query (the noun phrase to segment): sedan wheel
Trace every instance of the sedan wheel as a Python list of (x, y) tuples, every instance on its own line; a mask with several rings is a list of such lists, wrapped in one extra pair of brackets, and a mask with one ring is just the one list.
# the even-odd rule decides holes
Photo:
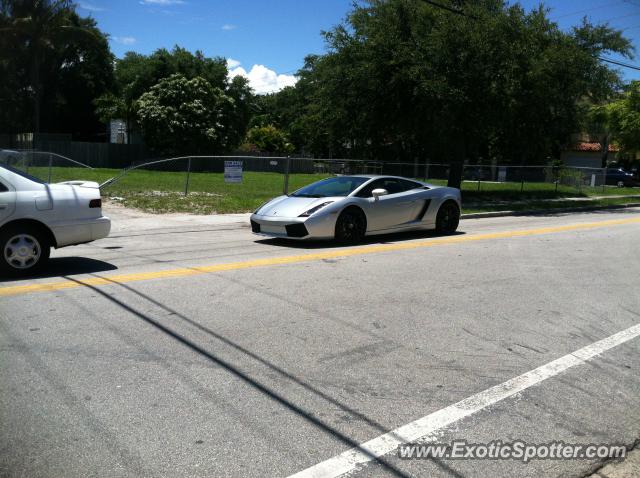
[(336, 223), (335, 234), (335, 239), (339, 241), (339, 242), (352, 244), (360, 242), (364, 238), (366, 231), (366, 219), (363, 213), (359, 210), (354, 208), (350, 208), (341, 213)]
[(458, 205), (451, 201), (446, 201), (440, 208), (437, 214), (436, 221), (436, 232), (444, 234), (450, 234), (456, 231), (459, 224), (460, 212)]
[(29, 229), (20, 231), (15, 230), (7, 231), (1, 235), (0, 242), (2, 245), (2, 269), (9, 273), (17, 275), (32, 272), (41, 266), (49, 258), (50, 246), (40, 233)]

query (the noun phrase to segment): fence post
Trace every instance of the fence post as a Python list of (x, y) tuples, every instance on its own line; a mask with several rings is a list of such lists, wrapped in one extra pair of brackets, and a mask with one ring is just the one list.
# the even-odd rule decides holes
[(602, 186), (602, 190), (603, 194), (605, 192), (606, 178), (606, 172), (607, 168), (606, 167), (602, 169), (603, 173)]
[(48, 153), (49, 158), (48, 163), (48, 183), (51, 183), (52, 175), (52, 154), (50, 153)]
[(521, 186), (521, 193), (523, 192), (524, 188), (524, 177), (523, 172), (524, 168), (521, 164), (520, 170)]
[(428, 157), (425, 163), (425, 168), (424, 181), (426, 182), (428, 179), (429, 170), (430, 166), (430, 160)]
[(185, 184), (185, 188), (184, 195), (186, 196), (188, 195), (189, 183), (190, 179), (191, 163), (191, 157), (189, 157), (187, 163), (187, 172)]
[[(582, 191), (584, 177), (583, 176), (582, 170), (577, 170), (579, 174), (579, 176), (576, 176), (574, 173), (574, 177), (578, 177), (578, 188), (580, 194)], [(575, 172), (575, 169), (574, 170)]]
[(289, 181), (290, 161), (290, 156), (287, 156), (285, 162), (285, 174), (283, 192), (284, 195), (288, 195)]

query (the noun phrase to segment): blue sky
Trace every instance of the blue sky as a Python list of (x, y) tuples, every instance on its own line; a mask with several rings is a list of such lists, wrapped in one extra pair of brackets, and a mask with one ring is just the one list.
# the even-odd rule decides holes
[[(324, 45), (319, 31), (328, 29), (340, 22), (351, 8), (352, 0), (79, 0), (79, 12), (84, 15), (90, 14), (97, 20), (99, 27), (110, 35), (112, 51), (119, 57), (129, 50), (147, 54), (161, 47), (171, 48), (175, 43), (192, 51), (199, 49), (209, 56), (221, 56), (232, 59), (236, 74), (246, 74), (257, 90), (270, 91), (295, 82), (292, 76), (302, 65), (305, 56), (310, 53), (323, 53)], [(607, 21), (616, 28), (625, 29), (625, 34), (632, 39), (640, 55), (640, 0), (551, 0), (545, 3), (551, 10), (551, 18), (557, 21), (562, 28), (569, 28), (586, 15), (594, 21)], [(624, 69), (625, 79), (640, 79), (640, 71)], [(520, 0), (527, 10), (540, 4), (538, 0)], [(639, 60), (631, 60), (635, 64), (640, 64)]]

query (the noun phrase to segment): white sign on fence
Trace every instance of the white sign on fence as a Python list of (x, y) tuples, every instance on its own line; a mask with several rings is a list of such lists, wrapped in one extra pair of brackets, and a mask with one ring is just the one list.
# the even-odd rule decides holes
[(224, 181), (227, 183), (242, 183), (243, 165), (243, 161), (224, 161)]

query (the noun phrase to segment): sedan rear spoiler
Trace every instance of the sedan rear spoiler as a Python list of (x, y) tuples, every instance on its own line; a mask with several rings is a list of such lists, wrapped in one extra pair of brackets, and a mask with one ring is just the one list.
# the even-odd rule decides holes
[(99, 189), (100, 185), (96, 182), (90, 181), (75, 180), (73, 181), (67, 181), (56, 184), (69, 185), (83, 187), (88, 188)]

